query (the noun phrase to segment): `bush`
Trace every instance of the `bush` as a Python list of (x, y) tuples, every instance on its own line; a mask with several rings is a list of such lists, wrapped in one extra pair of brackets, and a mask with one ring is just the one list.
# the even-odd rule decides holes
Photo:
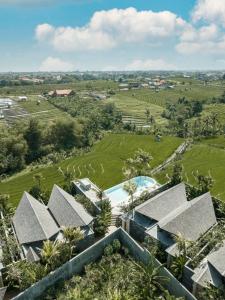
[(121, 248), (121, 244), (119, 240), (117, 239), (115, 239), (112, 244), (113, 250), (113, 251), (117, 253), (117, 251), (118, 253)]
[(104, 255), (107, 256), (111, 256), (113, 253), (113, 249), (112, 245), (107, 245), (109, 246), (105, 247), (104, 251)]

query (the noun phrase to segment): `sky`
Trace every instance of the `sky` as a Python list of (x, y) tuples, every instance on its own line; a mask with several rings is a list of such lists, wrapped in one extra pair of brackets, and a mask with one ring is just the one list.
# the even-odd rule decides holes
[(74, 71), (97, 70), (101, 71), (134, 70), (225, 70), (225, 0), (110, 0), (0, 0), (0, 72), (17, 71)]

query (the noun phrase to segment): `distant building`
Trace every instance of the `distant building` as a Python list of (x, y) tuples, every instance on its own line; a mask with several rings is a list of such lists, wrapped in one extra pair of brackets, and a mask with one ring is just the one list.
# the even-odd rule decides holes
[(48, 94), (48, 96), (53, 97), (68, 97), (73, 95), (76, 93), (73, 90), (69, 89), (63, 89), (65, 90), (60, 90), (50, 91)]
[(140, 87), (140, 83), (136, 82), (130, 82), (129, 84), (129, 88), (132, 89), (139, 89)]
[(20, 101), (27, 101), (28, 99), (28, 97), (26, 96), (19, 96), (18, 99)]

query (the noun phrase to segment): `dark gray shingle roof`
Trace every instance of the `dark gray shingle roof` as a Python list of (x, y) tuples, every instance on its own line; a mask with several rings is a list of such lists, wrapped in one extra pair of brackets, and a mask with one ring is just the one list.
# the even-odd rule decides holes
[(173, 211), (158, 223), (159, 227), (164, 230), (168, 232), (176, 235), (180, 233), (185, 239), (192, 241), (196, 240), (209, 229), (217, 222), (212, 201), (210, 193), (207, 193), (191, 201), (185, 203), (180, 207)]
[(211, 253), (207, 258), (208, 261), (220, 274), (224, 276), (225, 274), (225, 244), (217, 250)]
[(59, 226), (72, 227), (80, 227), (88, 225), (92, 222), (93, 218), (91, 215), (89, 215), (82, 205), (75, 200), (73, 196), (69, 194), (65, 191), (56, 185), (54, 185), (50, 198), (48, 205), (49, 209)]
[(13, 223), (15, 230), (16, 234), (20, 244), (26, 244), (38, 241), (46, 240), (50, 238), (56, 234), (60, 230), (52, 217), (48, 211), (47, 207), (34, 198), (28, 193), (24, 192), (23, 196), (16, 210), (15, 214), (13, 218)]
[(0, 300), (3, 300), (5, 296), (7, 288), (8, 287), (1, 287), (0, 290)]
[(159, 194), (140, 205), (135, 208), (135, 210), (139, 213), (157, 221), (159, 221), (162, 219), (172, 211), (176, 209), (182, 205), (187, 201), (185, 190), (185, 186), (183, 182)]
[(207, 287), (208, 282), (209, 283), (217, 287), (221, 287), (222, 285), (223, 284), (221, 275), (218, 273), (216, 269), (209, 264), (207, 262), (206, 264), (201, 267), (202, 268), (197, 269), (192, 277), (192, 280), (202, 287)]
[(26, 259), (30, 262), (35, 262), (40, 260), (40, 256), (38, 254), (37, 248), (36, 250), (34, 247), (29, 247), (29, 248), (26, 255)]

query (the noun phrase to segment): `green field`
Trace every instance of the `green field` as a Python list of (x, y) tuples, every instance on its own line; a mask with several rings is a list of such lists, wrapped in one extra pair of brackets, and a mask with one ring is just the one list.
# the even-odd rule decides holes
[(125, 160), (133, 155), (135, 151), (141, 148), (151, 153), (153, 157), (152, 166), (153, 167), (157, 166), (173, 153), (176, 148), (181, 144), (183, 140), (175, 137), (164, 137), (161, 142), (155, 142), (154, 137), (150, 136), (121, 134), (112, 134), (106, 136), (103, 140), (97, 143), (90, 152), (78, 157), (68, 159), (59, 164), (43, 168), (39, 168), (35, 170), (28, 169), (4, 182), (0, 183), (0, 193), (5, 193), (10, 194), (12, 203), (16, 206), (24, 190), (28, 190), (34, 184), (33, 177), (36, 173), (41, 173), (45, 179), (44, 184), (46, 188), (51, 189), (54, 183), (61, 184), (62, 182), (62, 177), (58, 170), (59, 166), (65, 169), (68, 167), (76, 170), (76, 177), (80, 178), (84, 177), (88, 177), (99, 186), (104, 189), (108, 188), (123, 181), (122, 169)]
[[(147, 121), (146, 120), (146, 108), (150, 109), (150, 113), (154, 116), (156, 123), (160, 125), (164, 125), (168, 123), (166, 119), (161, 117), (161, 115), (164, 109), (161, 106), (154, 104), (148, 102), (145, 97), (147, 95), (141, 90), (137, 92), (132, 94), (133, 93), (119, 93), (112, 97), (108, 100), (107, 101), (113, 102), (116, 106), (123, 114), (123, 121), (127, 121), (128, 122), (130, 121), (136, 124), (141, 126), (146, 125)], [(143, 95), (143, 98), (140, 96)]]
[[(203, 101), (210, 100), (214, 97), (218, 97), (221, 96), (224, 90), (224, 85), (220, 84), (216, 85), (205, 85), (195, 82), (192, 84), (187, 83), (183, 85), (182, 84), (178, 85), (173, 89), (161, 90), (157, 92), (154, 90), (148, 89), (144, 89), (124, 91), (119, 92), (108, 100), (114, 103), (119, 110), (123, 113), (123, 120), (126, 121), (131, 121), (131, 122), (141, 126), (146, 125), (146, 117), (145, 113), (147, 108), (150, 109), (151, 114), (153, 115), (157, 124), (162, 126), (167, 124), (168, 120), (161, 117), (161, 115), (166, 106), (167, 103), (175, 103), (180, 97), (185, 97), (189, 100), (198, 100)], [(214, 105), (207, 105), (203, 115), (204, 116), (208, 114), (213, 111), (219, 111), (221, 107)], [(220, 113), (221, 117), (225, 119), (223, 115), (225, 105)]]
[[(183, 155), (182, 164), (184, 168), (184, 180), (194, 185), (195, 179), (194, 181), (193, 171), (205, 175), (209, 174), (213, 177), (214, 181), (214, 185), (212, 189), (213, 195), (225, 201), (225, 147), (225, 137), (221, 137), (217, 138), (204, 140), (192, 146), (192, 148)], [(169, 169), (156, 177), (162, 181), (167, 181), (166, 174), (171, 172), (171, 167)]]
[(213, 98), (213, 97), (217, 97), (221, 96), (224, 91), (225, 87), (224, 85), (208, 85), (204, 86), (203, 84), (195, 84), (189, 85), (178, 85), (173, 89), (169, 89), (161, 90), (157, 93), (155, 90), (147, 89), (124, 91), (119, 92), (117, 95), (121, 95), (126, 96), (132, 98), (133, 96), (139, 100), (149, 104), (153, 104), (165, 107), (167, 102), (175, 102), (181, 97), (185, 97), (190, 100), (209, 100)]
[(45, 84), (25, 85), (21, 86), (3, 87), (0, 88), (0, 95), (2, 96), (21, 95), (28, 95), (35, 94), (33, 95), (41, 94), (45, 92), (48, 92), (52, 90), (59, 89), (74, 89), (75, 91), (94, 90), (100, 90), (115, 89), (118, 87), (118, 83), (115, 82), (111, 80), (98, 80), (78, 81), (74, 80), (74, 82), (63, 84), (64, 83), (54, 84)]
[[(17, 102), (17, 106), (15, 110), (15, 115), (18, 114), (18, 117), (12, 119), (15, 120), (25, 120), (31, 118), (36, 118), (40, 121), (48, 122), (56, 119), (63, 118), (71, 118), (70, 115), (64, 112), (57, 108), (46, 100), (37, 96), (38, 95), (28, 95), (28, 101)], [(30, 115), (21, 115), (25, 112), (29, 114)], [(16, 100), (16, 96), (11, 98)], [(20, 112), (22, 107), (23, 113)], [(37, 102), (40, 101), (39, 103)]]

